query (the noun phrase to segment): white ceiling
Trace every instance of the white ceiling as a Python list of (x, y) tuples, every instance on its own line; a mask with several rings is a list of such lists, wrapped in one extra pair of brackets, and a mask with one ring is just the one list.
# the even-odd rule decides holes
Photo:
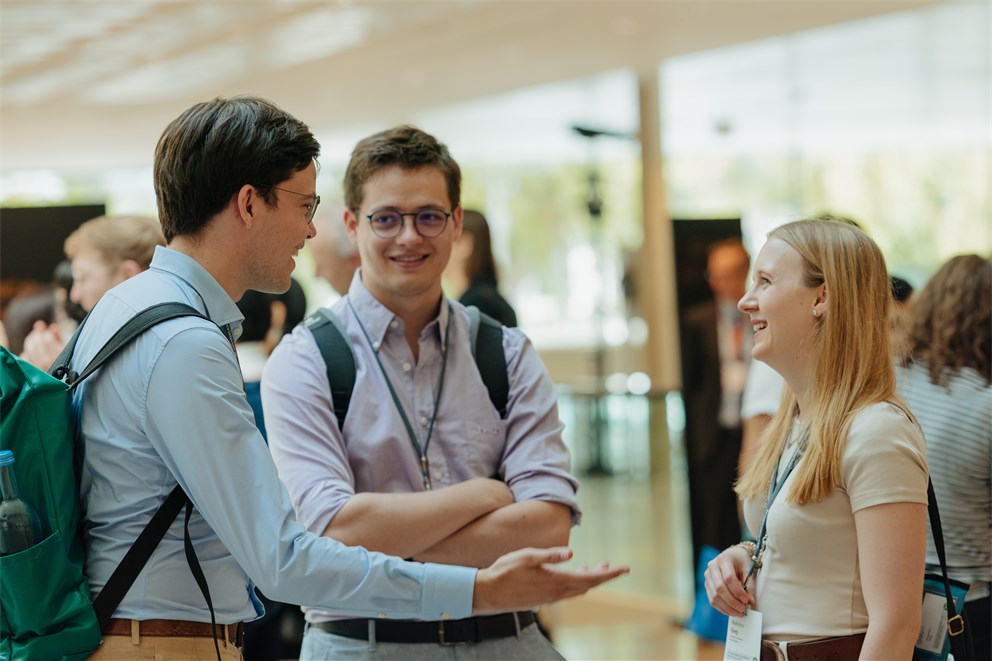
[(208, 3), (165, 0), (114, 2), (1, 0), (0, 5), (0, 169), (51, 168), (72, 169), (149, 164), (157, 137), (166, 124), (190, 104), (213, 97), (246, 93), (266, 96), (308, 123), (317, 133), (375, 121), (384, 125), (407, 120), (416, 112), (538, 84), (626, 67), (655, 74), (658, 62), (669, 57), (930, 4), (933, 0), (710, 0), (570, 1), (451, 0), (387, 2), (229, 1)]

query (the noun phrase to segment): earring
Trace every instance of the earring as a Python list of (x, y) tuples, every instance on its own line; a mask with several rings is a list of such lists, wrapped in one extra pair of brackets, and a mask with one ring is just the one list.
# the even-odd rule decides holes
[(815, 307), (812, 311), (813, 316), (818, 318), (820, 314), (818, 310)]

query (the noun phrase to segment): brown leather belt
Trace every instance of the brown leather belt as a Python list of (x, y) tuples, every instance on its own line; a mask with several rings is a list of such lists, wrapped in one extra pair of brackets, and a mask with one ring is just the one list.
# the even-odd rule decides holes
[[(208, 623), (161, 619), (137, 620), (139, 635), (166, 637), (213, 637), (212, 625)], [(243, 644), (243, 623), (238, 623), (227, 625), (217, 625), (217, 634), (218, 640), (225, 640), (240, 648)], [(132, 620), (128, 619), (112, 618), (107, 626), (103, 631), (103, 635), (132, 635)]]
[[(536, 620), (532, 611), (521, 611), (491, 616), (483, 616), (457, 620), (433, 621), (418, 621), (374, 620), (375, 641), (387, 643), (433, 643), (443, 645), (474, 643), (517, 635), (518, 631), (532, 625)], [(329, 633), (353, 639), (369, 640), (369, 619), (350, 619), (316, 623), (311, 623), (311, 627)]]
[(847, 661), (858, 658), (865, 638), (865, 633), (798, 643), (788, 643), (785, 655), (775, 642), (762, 640), (761, 661)]

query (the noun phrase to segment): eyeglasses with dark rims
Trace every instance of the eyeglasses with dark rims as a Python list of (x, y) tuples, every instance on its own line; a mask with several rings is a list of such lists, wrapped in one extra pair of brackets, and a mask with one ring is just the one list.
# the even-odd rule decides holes
[(381, 238), (394, 238), (402, 232), (405, 217), (412, 217), (414, 229), (423, 238), (435, 238), (443, 232), (452, 213), (436, 209), (424, 209), (417, 212), (409, 213), (403, 213), (393, 210), (383, 210), (364, 216), (369, 220), (372, 231)]

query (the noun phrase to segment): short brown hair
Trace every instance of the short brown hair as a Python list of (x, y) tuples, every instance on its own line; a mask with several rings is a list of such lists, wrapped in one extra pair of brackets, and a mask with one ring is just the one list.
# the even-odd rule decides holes
[(350, 210), (356, 211), (360, 208), (364, 195), (364, 184), (380, 169), (393, 165), (412, 170), (424, 167), (435, 167), (442, 173), (446, 180), (451, 208), (459, 207), (460, 201), (461, 172), (457, 163), (450, 154), (446, 146), (431, 135), (411, 125), (402, 125), (371, 135), (359, 141), (353, 151), (344, 178), (345, 203)]
[(167, 126), (157, 144), (154, 163), (154, 181), (160, 219), (166, 240), (170, 241), (177, 235), (198, 235), (211, 218), (222, 210), (245, 184), (260, 187), (259, 195), (271, 206), (272, 188), (309, 166), (319, 154), (319, 144), (305, 124), (267, 100), (249, 96), (240, 96), (229, 99), (217, 98), (190, 107)]
[(104, 262), (113, 268), (129, 259), (138, 263), (142, 270), (149, 267), (156, 246), (165, 245), (165, 239), (159, 224), (155, 218), (140, 216), (101, 216), (82, 223), (64, 242), (64, 252), (70, 260), (81, 250), (91, 247), (99, 252)]

